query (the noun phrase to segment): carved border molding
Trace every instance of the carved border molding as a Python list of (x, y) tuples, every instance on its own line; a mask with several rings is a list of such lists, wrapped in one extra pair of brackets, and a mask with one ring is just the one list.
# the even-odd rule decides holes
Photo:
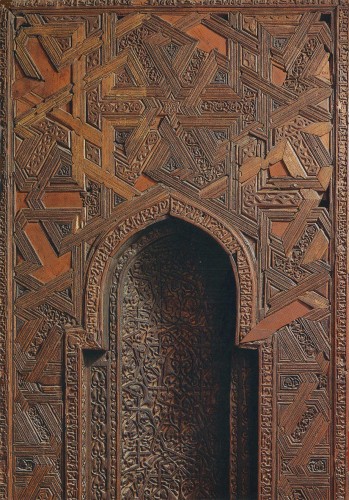
[(83, 447), (84, 419), (83, 394), (84, 390), (83, 383), (83, 370), (84, 366), (83, 357), (83, 349), (97, 349), (99, 346), (88, 341), (85, 331), (79, 327), (72, 327), (66, 329), (65, 342), (65, 407), (66, 411), (65, 416), (65, 449), (66, 457), (65, 492), (66, 498), (73, 499), (81, 499), (83, 490), (82, 486), (83, 470), (83, 456), (81, 452)]
[(90, 7), (106, 8), (119, 7), (165, 8), (171, 7), (184, 8), (192, 8), (193, 6), (202, 7), (218, 8), (227, 7), (262, 7), (266, 8), (271, 6), (286, 7), (331, 7), (348, 4), (348, 0), (13, 0), (11, 4), (12, 8), (22, 8), (55, 7), (69, 8)]
[(9, 451), (8, 447), (11, 439), (9, 422), (11, 418), (9, 388), (9, 337), (10, 332), (8, 310), (8, 294), (10, 290), (10, 284), (8, 270), (8, 242), (9, 236), (8, 217), (10, 212), (9, 207), (9, 185), (8, 181), (9, 171), (7, 159), (8, 133), (8, 76), (7, 71), (8, 45), (9, 13), (4, 7), (0, 5), (0, 122), (0, 246), (0, 498), (9, 498), (8, 472), (10, 468)]
[(239, 290), (238, 311), (239, 324), (237, 326), (240, 341), (246, 335), (255, 324), (256, 316), (256, 278), (251, 255), (246, 244), (236, 230), (226, 224), (196, 204), (184, 198), (164, 192), (159, 199), (149, 200), (145, 207), (119, 222), (99, 243), (93, 256), (87, 275), (85, 301), (85, 326), (89, 342), (103, 346), (102, 332), (103, 316), (102, 295), (101, 291), (106, 280), (112, 257), (117, 251), (132, 235), (159, 220), (169, 215), (182, 219), (200, 228), (214, 238), (230, 256), (236, 255), (236, 263), (232, 262)]
[(348, 135), (349, 77), (349, 9), (340, 8), (338, 12), (337, 43), (337, 152), (335, 188), (335, 257), (334, 288), (335, 292), (334, 303), (334, 333), (335, 389), (334, 419), (335, 431), (335, 477), (336, 481), (334, 497), (340, 500), (347, 498), (348, 486), (347, 441), (347, 426), (348, 422), (347, 401), (347, 357), (346, 353), (348, 329), (348, 229)]
[(275, 497), (275, 486), (273, 466), (273, 448), (274, 444), (273, 427), (273, 393), (274, 385), (273, 346), (273, 339), (267, 339), (260, 349), (260, 382), (261, 386), (260, 391), (260, 420), (259, 469), (259, 495), (261, 500), (269, 500)]
[(66, 424), (66, 444), (65, 448), (66, 458), (66, 474), (65, 481), (67, 498), (80, 498), (82, 490), (81, 487), (81, 476), (78, 472), (81, 471), (81, 453), (80, 453), (82, 441), (81, 433), (82, 427), (81, 423), (82, 415), (81, 407), (82, 399), (81, 390), (82, 367), (82, 348), (86, 344), (84, 332), (80, 329), (71, 329), (67, 332), (65, 346), (65, 374), (66, 388), (65, 392)]

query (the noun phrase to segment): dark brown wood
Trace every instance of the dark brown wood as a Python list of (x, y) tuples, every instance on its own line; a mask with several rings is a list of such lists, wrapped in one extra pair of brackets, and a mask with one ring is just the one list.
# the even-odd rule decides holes
[(230, 493), (241, 498), (252, 498), (257, 496), (258, 388), (258, 360), (250, 358), (248, 350), (239, 351), (234, 345), (235, 302), (234, 279), (229, 259), (213, 240), (186, 224), (173, 219), (152, 227), (146, 231), (114, 260), (112, 285), (110, 290), (109, 345), (108, 354), (97, 357), (93, 351), (85, 351), (88, 414), (86, 451), (90, 456), (86, 477), (86, 488), (93, 498), (99, 498), (103, 490), (111, 497), (126, 498), (230, 498)]
[[(148, 2), (78, 3), (17, 0), (9, 11), (2, 10), (1, 60), (3, 70), (1, 112), (3, 160), (0, 229), (0, 275), (9, 292), (0, 289), (1, 368), (0, 447), (1, 495), (5, 498), (159, 498), (178, 499), (200, 498), (321, 499), (347, 499), (346, 466), (347, 198), (348, 2), (274, 2), (205, 0), (200, 3), (156, 0)], [(213, 341), (220, 327), (211, 302), (217, 305), (214, 273), (201, 267), (211, 246), (210, 265), (220, 252), (237, 290), (230, 316), (227, 305), (224, 336), (233, 330), (224, 348)], [(168, 350), (197, 375), (200, 398), (179, 363), (170, 371), (172, 359), (158, 341), (178, 313), (189, 333), (184, 344), (169, 344)], [(126, 397), (133, 399), (128, 384), (137, 384), (142, 371), (142, 391), (152, 393), (152, 381), (160, 388), (160, 373), (171, 396), (160, 409), (149, 395), (127, 418)], [(201, 424), (203, 441), (191, 440), (187, 455), (173, 457), (176, 446), (183, 446), (189, 428), (197, 434)], [(237, 370), (228, 383), (217, 368), (230, 350)], [(146, 410), (152, 423), (141, 437), (130, 423)], [(173, 433), (187, 417), (191, 421), (174, 439), (163, 412), (168, 410)], [(221, 436), (215, 415), (229, 418), (227, 390), (230, 394), (230, 417)], [(198, 323), (209, 333), (200, 338), (200, 349), (192, 345)], [(192, 401), (189, 409), (176, 403), (182, 390)], [(183, 306), (180, 294), (189, 289), (194, 302)], [(133, 447), (144, 448), (133, 471)], [(217, 466), (222, 445), (226, 452), (225, 465)], [(154, 345), (140, 334), (141, 330), (152, 332)], [(180, 284), (177, 296), (169, 284), (176, 278)], [(226, 303), (232, 300), (228, 290), (221, 290)], [(194, 469), (186, 460), (197, 453)], [(145, 488), (144, 471), (152, 477)], [(149, 441), (155, 431), (163, 438)], [(203, 349), (211, 352), (206, 364)], [(172, 314), (164, 321), (166, 306)], [(211, 438), (204, 433), (214, 425)], [(258, 369), (259, 384), (252, 382)], [(177, 329), (177, 340), (185, 330)]]

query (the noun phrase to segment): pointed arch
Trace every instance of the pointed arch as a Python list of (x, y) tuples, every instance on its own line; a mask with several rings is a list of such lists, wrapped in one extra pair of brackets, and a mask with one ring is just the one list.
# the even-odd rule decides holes
[(254, 268), (254, 260), (251, 249), (241, 233), (197, 203), (182, 196), (175, 195), (167, 190), (163, 190), (149, 199), (146, 206), (139, 209), (134, 209), (117, 220), (112, 221), (113, 225), (98, 242), (87, 272), (84, 311), (84, 327), (87, 335), (86, 339), (91, 346), (102, 348), (106, 345), (107, 339), (103, 336), (104, 312), (102, 291), (107, 280), (113, 257), (120, 248), (127, 243), (132, 236), (143, 229), (169, 216), (181, 219), (201, 229), (217, 241), (229, 256), (235, 276), (237, 287), (237, 342), (241, 341), (256, 323), (256, 278)]

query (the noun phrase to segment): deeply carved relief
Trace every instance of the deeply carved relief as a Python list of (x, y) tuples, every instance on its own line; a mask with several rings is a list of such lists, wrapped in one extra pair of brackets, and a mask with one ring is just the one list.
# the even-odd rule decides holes
[[(252, 495), (256, 487), (256, 428), (253, 423), (256, 415), (257, 360), (238, 352), (234, 346), (234, 313), (233, 276), (229, 260), (214, 242), (184, 223), (170, 221), (151, 228), (125, 251), (120, 253), (114, 264), (115, 269), (110, 296), (110, 343), (108, 356), (95, 362), (90, 369), (88, 383), (91, 388), (88, 424), (91, 445), (87, 444), (86, 453), (91, 455), (90, 476), (91, 499), (103, 497), (109, 484), (108, 494), (112, 499), (116, 494), (115, 485), (119, 484), (119, 496), (126, 498), (160, 498), (164, 496), (178, 498), (229, 498), (229, 487), (234, 495)], [(236, 408), (229, 420), (229, 404)], [(226, 289), (226, 298), (222, 300), (221, 291)], [(229, 459), (229, 433), (232, 440)], [(110, 388), (107, 382), (108, 369), (110, 374)], [(106, 463), (112, 464), (106, 473)]]
[(6, 497), (8, 494), (7, 475), (9, 455), (9, 442), (11, 438), (9, 427), (9, 422), (11, 418), (11, 414), (9, 402), (9, 389), (6, 384), (7, 377), (6, 372), (10, 369), (10, 365), (8, 361), (8, 341), (10, 337), (9, 326), (8, 321), (11, 310), (7, 296), (7, 288), (11, 289), (12, 283), (8, 271), (7, 240), (11, 230), (8, 223), (8, 217), (9, 203), (7, 177), (7, 168), (8, 132), (9, 126), (7, 122), (8, 108), (9, 104), (8, 99), (7, 65), (8, 55), (7, 39), (8, 27), (8, 13), (2, 5), (0, 8), (0, 69), (1, 73), (0, 84), (0, 123), (2, 130), (0, 142), (0, 180), (1, 184), (0, 195), (0, 380), (0, 496)]
[(107, 387), (108, 375), (107, 367), (103, 366), (94, 366), (91, 368), (90, 391), (91, 433), (90, 440), (91, 446), (86, 451), (86, 455), (90, 454), (91, 459), (90, 478), (90, 483), (91, 499), (96, 499), (103, 498), (103, 494), (108, 496), (108, 481), (107, 483), (108, 469), (107, 452), (108, 440)]
[(338, 97), (340, 104), (337, 115), (339, 123), (338, 130), (336, 176), (336, 198), (335, 229), (336, 233), (335, 246), (336, 252), (334, 285), (335, 289), (335, 307), (334, 320), (335, 342), (334, 362), (336, 371), (335, 404), (336, 421), (335, 427), (336, 458), (335, 462), (336, 472), (336, 493), (341, 500), (348, 494), (347, 483), (347, 441), (342, 429), (347, 429), (347, 374), (346, 370), (347, 358), (346, 352), (347, 346), (347, 323), (348, 319), (346, 307), (348, 299), (347, 277), (348, 269), (347, 265), (348, 259), (347, 233), (348, 229), (348, 200), (347, 196), (348, 186), (347, 174), (348, 156), (348, 106), (349, 98), (348, 94), (349, 46), (348, 38), (349, 34), (349, 13), (347, 9), (340, 8), (338, 14)]
[[(216, 308), (217, 299), (207, 289), (206, 278), (202, 273), (210, 262), (200, 270), (197, 259), (200, 247), (185, 237), (182, 229), (180, 241), (178, 234), (170, 235), (156, 242), (136, 255), (126, 271), (122, 284), (121, 319), (112, 311), (112, 321), (120, 321), (120, 354), (121, 400), (118, 414), (121, 421), (120, 452), (121, 498), (133, 498), (143, 496), (150, 499), (163, 496), (209, 498), (228, 497), (228, 452), (227, 445), (229, 389), (229, 371), (232, 335), (229, 327), (223, 330), (219, 326)], [(119, 291), (116, 303), (121, 300)], [(232, 311), (231, 298), (228, 303)], [(194, 247), (188, 252), (188, 245)]]
[[(214, 236), (235, 259), (239, 287), (238, 338), (246, 343), (265, 343), (262, 357), (260, 479), (260, 496), (271, 499), (275, 486), (286, 496), (305, 498), (315, 496), (309, 485), (317, 476), (324, 499), (330, 496), (331, 452), (328, 435), (336, 425), (336, 496), (345, 499), (346, 355), (346, 206), (348, 54), (347, 28), (348, 14), (344, 6), (335, 16), (328, 1), (322, 11), (303, 7), (324, 2), (296, 2), (304, 10), (267, 12), (257, 9), (219, 9), (219, 5), (234, 6), (237, 2), (204, 1), (199, 4), (176, 2), (148, 2), (140, 12), (126, 10), (129, 1), (112, 3), (123, 8), (110, 10), (106, 1), (103, 14), (89, 8), (69, 11), (68, 2), (53, 2), (65, 8), (44, 11), (28, 0), (29, 10), (18, 8), (15, 13), (15, 72), (12, 92), (15, 100), (14, 143), (10, 148), (16, 188), (16, 214), (14, 228), (17, 319), (13, 358), (16, 388), (16, 431), (14, 442), (15, 463), (23, 457), (34, 468), (22, 466), (15, 483), (16, 495), (24, 495), (36, 480), (35, 494), (79, 497), (87, 483), (81, 475), (80, 431), (83, 394), (78, 386), (81, 375), (70, 378), (63, 397), (62, 339), (64, 326), (87, 328), (87, 338), (78, 328), (75, 341), (65, 351), (66, 372), (79, 374), (82, 366), (80, 348), (103, 349), (103, 313), (99, 304), (112, 254), (139, 230), (167, 215), (183, 218)], [(291, 438), (295, 428), (285, 427), (275, 439), (277, 450), (272, 450), (274, 417), (278, 420), (293, 407), (300, 423), (309, 408), (317, 408), (315, 419), (329, 420), (331, 380), (323, 366), (336, 360), (336, 420), (329, 430), (314, 438), (311, 424), (300, 443)], [(330, 334), (327, 322), (331, 311), (330, 250), (332, 234), (336, 234), (336, 340), (335, 351), (328, 348)], [(335, 134), (331, 131), (334, 109), (338, 109), (336, 232), (332, 232), (331, 181)], [(49, 449), (35, 447), (35, 434), (28, 433), (38, 418), (26, 409), (34, 407), (43, 418), (53, 440)], [(338, 43), (338, 104), (333, 103), (333, 42)], [(287, 366), (308, 360), (312, 372), (302, 368), (299, 381)], [(70, 429), (64, 461), (62, 430), (65, 424)], [(273, 335), (292, 338), (286, 348), (272, 339)], [(305, 383), (321, 388), (302, 396)], [(176, 18), (159, 7), (176, 6)], [(335, 18), (339, 21), (338, 40), (333, 35)], [(272, 390), (275, 384), (281, 389), (277, 400)], [(68, 469), (64, 491), (63, 468)], [(48, 317), (58, 319), (58, 330)], [(87, 6), (101, 2), (83, 2)]]
[(255, 286), (255, 274), (253, 270), (253, 263), (248, 247), (238, 234), (229, 230), (221, 221), (216, 219), (199, 208), (190, 204), (184, 198), (183, 200), (170, 197), (167, 193), (160, 193), (160, 201), (149, 203), (149, 207), (120, 222), (117, 226), (103, 238), (92, 258), (88, 272), (86, 288), (86, 328), (90, 341), (102, 345), (105, 340), (101, 334), (103, 318), (101, 290), (105, 281), (110, 263), (110, 259), (115, 253), (120, 245), (138, 231), (159, 220), (168, 214), (189, 222), (212, 235), (230, 255), (235, 255), (236, 276), (239, 281), (240, 286), (238, 306), (239, 337), (243, 338), (254, 324), (256, 303), (254, 294)]

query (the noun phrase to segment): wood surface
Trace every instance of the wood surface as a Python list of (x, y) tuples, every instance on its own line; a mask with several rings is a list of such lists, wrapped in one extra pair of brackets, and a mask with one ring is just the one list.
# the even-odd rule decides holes
[[(346, 336), (347, 332), (347, 221), (349, 8), (346, 1), (190, 1), (175, 0), (117, 1), (16, 0), (10, 10), (1, 9), (0, 64), (2, 68), (0, 114), (2, 129), (0, 243), (0, 347), (1, 361), (0, 444), (0, 498), (52, 499), (139, 498), (194, 499), (224, 496), (290, 500), (348, 499), (347, 470)], [(129, 318), (158, 311), (158, 295), (149, 293), (146, 283), (164, 287), (155, 270), (160, 265), (175, 272), (175, 256), (184, 253), (181, 283), (196, 283), (198, 301), (190, 313), (172, 297), (170, 311), (182, 311), (194, 336), (201, 308), (210, 297), (197, 250), (193, 255), (177, 242), (189, 232), (226, 254), (237, 293), (229, 322), (236, 323), (229, 346), (242, 370), (230, 380), (230, 404), (229, 493), (214, 486), (215, 458), (222, 438), (215, 434), (209, 471), (196, 467), (190, 487), (188, 462), (180, 481), (154, 465), (165, 450), (143, 451), (152, 465), (148, 489), (138, 486), (144, 480), (128, 471), (126, 447), (149, 445), (141, 431), (164, 433), (164, 423), (132, 427), (122, 399), (130, 396), (126, 380), (138, 378), (133, 370), (123, 372), (120, 366), (145, 363), (127, 344), (140, 327)], [(212, 387), (223, 385), (216, 377), (214, 348), (206, 372), (189, 336), (183, 352), (193, 352), (193, 363), (205, 384), (208, 423), (215, 420)], [(253, 417), (258, 423), (258, 464), (245, 457), (245, 474), (236, 465), (244, 447), (240, 435), (253, 439)], [(183, 369), (174, 370), (177, 398), (180, 380), (195, 400), (197, 393), (186, 380)], [(152, 417), (173, 410), (174, 400), (168, 399), (161, 409), (148, 403)], [(165, 323), (148, 320), (155, 338), (160, 340)], [(246, 468), (258, 483), (258, 493), (247, 490)], [(167, 357), (167, 350), (151, 361), (157, 374)], [(207, 315), (203, 328), (213, 332), (215, 321)], [(174, 421), (183, 422), (183, 407), (179, 404)], [(138, 473), (145, 474), (144, 460), (138, 455)], [(146, 392), (152, 387), (148, 377), (141, 379)], [(251, 407), (258, 387), (258, 410)], [(222, 395), (217, 396), (221, 408), (228, 404)], [(178, 456), (173, 462), (177, 474), (181, 464)], [(193, 428), (198, 429), (197, 415), (191, 416)], [(202, 344), (212, 346), (209, 333)], [(145, 410), (138, 400), (138, 416)], [(252, 382), (256, 369), (260, 383)], [(205, 456), (199, 445), (196, 455)]]

